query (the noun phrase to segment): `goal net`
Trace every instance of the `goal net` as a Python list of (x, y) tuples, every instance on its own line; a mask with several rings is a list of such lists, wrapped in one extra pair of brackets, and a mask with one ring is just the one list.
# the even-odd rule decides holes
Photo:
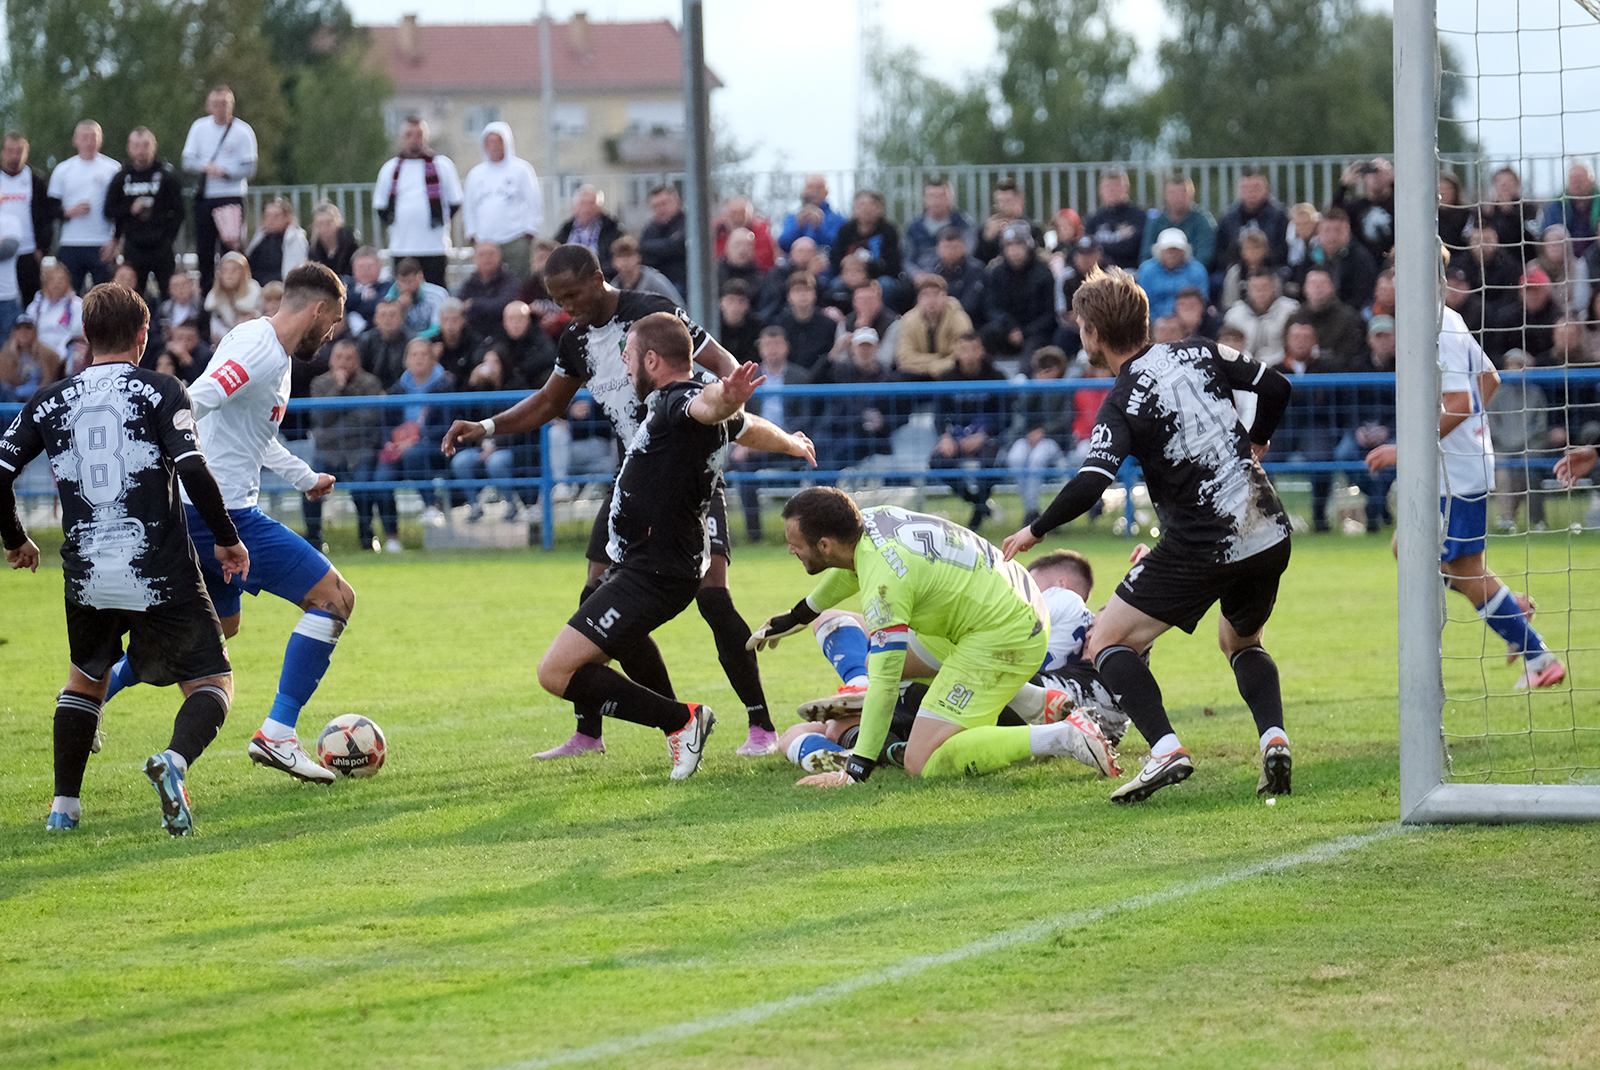
[[(1555, 466), (1568, 446), (1600, 442), (1600, 248), (1594, 248), (1600, 202), (1593, 180), (1600, 143), (1600, 0), (1396, 0), (1395, 21), (1397, 418), (1400, 576), (1402, 816), (1409, 821), (1486, 821), (1600, 818), (1600, 500), (1588, 478), (1570, 490), (1556, 480)], [(1462, 362), (1478, 346), (1498, 370), (1498, 389), (1464, 391), (1495, 447), (1492, 472), (1478, 454), (1478, 486), (1472, 481), (1471, 413), (1462, 434), (1439, 438), (1440, 391), (1463, 393)], [(1481, 570), (1467, 545), (1450, 539), (1480, 523), (1486, 532)], [(1459, 345), (1463, 323), (1476, 347)]]

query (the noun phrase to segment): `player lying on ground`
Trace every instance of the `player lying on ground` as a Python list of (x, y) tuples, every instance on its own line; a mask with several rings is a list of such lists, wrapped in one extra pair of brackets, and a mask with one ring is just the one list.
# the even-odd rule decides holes
[[(1092, 590), (1092, 567), (1075, 551), (1061, 550), (1037, 558), (1027, 566), (1040, 588), (1050, 618), (1049, 652), (1041, 671), (1019, 689), (1000, 716), (999, 724), (1050, 724), (1075, 711), (1095, 721), (1114, 748), (1129, 724), (1082, 655), (1083, 645), (1095, 617), (1084, 602)], [(846, 756), (854, 740), (868, 686), (869, 642), (861, 615), (838, 610), (827, 610), (811, 625), (821, 650), (843, 682), (836, 694), (802, 703), (797, 711), (804, 721), (786, 730), (780, 738), (780, 751), (796, 764), (801, 756), (809, 758), (808, 772), (829, 768), (829, 749)], [(909, 634), (903, 681), (932, 680), (949, 652), (949, 644)], [(884, 753), (892, 758), (908, 737), (916, 706), (903, 715), (908, 693), (903, 685)], [(811, 740), (800, 746), (803, 736), (820, 732), (830, 744)]]
[[(1219, 643), (1256, 722), (1262, 755), (1261, 794), (1289, 794), (1291, 766), (1277, 667), (1260, 642), (1290, 555), (1290, 522), (1259, 461), (1290, 400), (1291, 386), (1283, 375), (1229, 348), (1195, 336), (1178, 343), (1149, 343), (1148, 297), (1130, 275), (1092, 273), (1074, 296), (1074, 308), (1091, 362), (1112, 369), (1117, 381), (1100, 408), (1086, 461), (1041, 517), (1005, 540), (1006, 559), (1032, 548), (1048, 532), (1086, 512), (1099, 499), (1129, 455), (1139, 460), (1163, 532), (1156, 548), (1132, 567), (1096, 619), (1087, 650), (1103, 682), (1153, 749), (1139, 774), (1112, 793), (1117, 802), (1136, 802), (1191, 775), (1194, 766), (1167, 717), (1160, 688), (1141, 654), (1173, 625), (1191, 633), (1211, 606), (1220, 600)], [(1248, 437), (1232, 400), (1234, 389), (1255, 393), (1258, 407)]]
[[(1444, 307), (1438, 350), (1441, 369), (1441, 410), (1438, 422), (1440, 506), (1445, 528), (1439, 566), (1446, 585), (1466, 597), (1486, 624), (1507, 643), (1510, 662), (1522, 656), (1526, 668), (1514, 686), (1520, 690), (1553, 686), (1566, 677), (1565, 667), (1531, 626), (1532, 602), (1524, 595), (1515, 595), (1486, 564), (1487, 503), (1494, 480), (1495, 457), (1486, 409), (1499, 385), (1499, 376), (1457, 312)], [(1398, 450), (1391, 444), (1373, 448), (1365, 460), (1373, 473), (1395, 464)], [(1558, 477), (1564, 464), (1569, 475), (1574, 468), (1568, 456), (1558, 462)]]
[(1034, 757), (1071, 756), (1107, 775), (1118, 774), (1114, 752), (1096, 724), (1073, 713), (1049, 725), (998, 726), (999, 713), (1045, 661), (1050, 637), (1049, 616), (1037, 583), (1018, 563), (1002, 562), (997, 549), (974, 533), (941, 518), (888, 507), (859, 510), (849, 496), (835, 488), (815, 487), (798, 492), (783, 509), (787, 545), (809, 574), (822, 576), (815, 590), (790, 611), (770, 619), (751, 637), (753, 647), (801, 630), (839, 602), (860, 591), (864, 619), (872, 633), (860, 732), (844, 769), (801, 779), (803, 785), (840, 786), (867, 780), (884, 748), (912, 634), (947, 642), (950, 648), (921, 705), (905, 749), (905, 768), (912, 776), (991, 772)]
[[(290, 392), (292, 361), (310, 361), (342, 322), (345, 291), (341, 280), (322, 264), (306, 263), (288, 272), (280, 311), (270, 318), (242, 323), (227, 334), (192, 389), (201, 448), (217, 476), (231, 519), (255, 557), (250, 575), (228, 574), (212, 561), (212, 540), (193, 505), (186, 505), (189, 532), (199, 555), (206, 585), (229, 639), (240, 631), (243, 593), (271, 592), (304, 611), (289, 638), (273, 705), (246, 748), (251, 761), (304, 781), (328, 784), (338, 777), (306, 754), (295, 733), (300, 712), (318, 687), (354, 608), (355, 592), (328, 560), (301, 536), (257, 509), (262, 467), (271, 468), (314, 501), (330, 494), (336, 478), (310, 469), (276, 438)], [(143, 681), (137, 666), (125, 658), (113, 670), (107, 701), (123, 687)]]
[[(445, 436), (441, 449), (447, 456), (490, 435), (530, 432), (565, 415), (580, 386), (587, 387), (615, 430), (617, 440), (627, 446), (644, 416), (622, 360), (623, 340), (632, 325), (646, 315), (662, 312), (678, 317), (692, 336), (693, 359), (716, 376), (728, 376), (736, 366), (734, 358), (678, 306), (661, 295), (617, 289), (608, 285), (592, 250), (570, 243), (552, 250), (542, 277), (551, 296), (572, 319), (560, 335), (556, 369), (539, 391), (486, 421), (455, 421)], [(750, 757), (774, 752), (777, 735), (768, 710), (755, 655), (745, 648), (750, 629), (735, 607), (728, 589), (728, 565), (731, 557), (723, 485), (718, 483), (707, 520), (712, 555), (694, 601), (712, 631), (721, 666), (748, 713), (750, 731), (737, 753)], [(672, 695), (670, 681), (656, 644), (646, 636), (634, 649), (619, 652), (618, 663), (629, 678), (661, 694)], [(533, 755), (538, 760), (604, 752), (601, 717), (581, 714), (574, 734), (561, 746)], [(579, 603), (591, 596), (612, 561), (607, 552), (608, 497), (597, 514), (587, 552), (589, 572)]]
[(631, 439), (618, 475), (608, 520), (608, 551), (615, 563), (539, 660), (539, 683), (552, 694), (572, 701), (579, 718), (608, 715), (659, 728), (666, 734), (673, 779), (685, 779), (696, 771), (716, 719), (708, 706), (678, 702), (616, 672), (606, 664), (645, 643), (656, 628), (679, 615), (695, 599), (708, 564), (706, 520), (730, 442), (803, 458), (815, 465), (815, 449), (803, 434), (788, 434), (741, 408), (764, 378), (753, 362), (708, 386), (693, 375), (690, 331), (674, 315), (662, 312), (642, 317), (627, 332), (623, 355), (636, 396), (647, 403), (644, 421)]
[(219, 620), (206, 590), (174, 486), (174, 474), (183, 483), (198, 519), (210, 528), (215, 563), (226, 576), (245, 575), (251, 563), (197, 443), (189, 395), (179, 379), (136, 367), (147, 343), (149, 312), (140, 296), (125, 288), (107, 283), (93, 288), (83, 300), (83, 331), (94, 361), (84, 372), (36, 392), (0, 440), (0, 532), (11, 568), (37, 571), (40, 552), (24, 531), (16, 510), (13, 481), (40, 451), (49, 454), (61, 504), (69, 675), (54, 716), (55, 792), (46, 829), (71, 830), (80, 824), (82, 780), (96, 735), (111, 668), (123, 655), (122, 636), (129, 635), (127, 658), (147, 681), (161, 686), (178, 682), (183, 696), (168, 748), (147, 758), (145, 770), (161, 801), (163, 827), (173, 836), (188, 834), (193, 823), (185, 782), (187, 772), (220, 730), (232, 699), (232, 677)]

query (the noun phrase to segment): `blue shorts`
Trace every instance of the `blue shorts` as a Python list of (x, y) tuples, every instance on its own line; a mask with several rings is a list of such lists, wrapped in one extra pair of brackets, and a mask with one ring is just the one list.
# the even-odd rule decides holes
[(1443, 537), (1440, 560), (1446, 562), (1484, 552), (1486, 546), (1488, 494), (1472, 498), (1440, 497), (1441, 523)]
[(221, 567), (215, 557), (213, 535), (193, 506), (185, 502), (189, 532), (198, 556), (203, 576), (218, 616), (225, 619), (241, 612), (241, 595), (247, 592), (253, 596), (264, 590), (297, 605), (332, 567), (328, 559), (297, 533), (253, 507), (228, 511), (251, 558), (247, 575), (224, 582)]

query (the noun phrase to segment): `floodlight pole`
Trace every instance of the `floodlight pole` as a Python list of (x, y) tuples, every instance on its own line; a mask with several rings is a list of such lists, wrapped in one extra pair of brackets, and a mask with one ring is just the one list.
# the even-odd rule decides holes
[(688, 311), (693, 319), (709, 329), (714, 329), (715, 299), (715, 281), (711, 251), (710, 167), (709, 163), (710, 137), (709, 103), (705, 73), (702, 3), (698, 0), (684, 0), (682, 29), (684, 70), (683, 85), (687, 140), (685, 205), (687, 220)]

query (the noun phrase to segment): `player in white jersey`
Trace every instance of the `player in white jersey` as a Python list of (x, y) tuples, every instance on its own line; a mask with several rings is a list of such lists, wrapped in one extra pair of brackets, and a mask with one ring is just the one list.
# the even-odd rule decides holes
[[(299, 606), (305, 612), (289, 639), (274, 705), (246, 749), (252, 761), (309, 782), (331, 783), (337, 775), (314, 761), (299, 744), (295, 730), (300, 712), (315, 692), (354, 607), (354, 591), (337, 570), (305, 539), (257, 509), (261, 467), (270, 467), (313, 501), (326, 496), (335, 484), (334, 476), (316, 472), (292, 455), (276, 436), (290, 392), (292, 359), (309, 360), (333, 334), (342, 318), (345, 288), (336, 275), (322, 264), (306, 263), (288, 273), (281, 311), (271, 318), (247, 322), (230, 331), (191, 390), (201, 446), (222, 489), (228, 511), (251, 551), (252, 567), (248, 577), (225, 578), (220, 569), (208, 565), (212, 552), (207, 530), (190, 507), (189, 531), (201, 559), (207, 586), (228, 638), (240, 627), (241, 594), (267, 591)], [(125, 660), (116, 666), (111, 693), (137, 680)]]
[[(1495, 457), (1486, 409), (1499, 385), (1498, 374), (1458, 313), (1445, 307), (1438, 344), (1441, 375), (1441, 410), (1439, 420), (1439, 476), (1443, 537), (1440, 570), (1447, 586), (1465, 596), (1490, 628), (1506, 641), (1513, 660), (1521, 655), (1526, 669), (1515, 685), (1519, 691), (1553, 686), (1565, 678), (1565, 667), (1530, 624), (1531, 602), (1523, 595), (1514, 594), (1486, 564), (1487, 501), (1494, 482)], [(1375, 473), (1396, 463), (1397, 451), (1393, 444), (1376, 447), (1366, 457), (1367, 466)]]

